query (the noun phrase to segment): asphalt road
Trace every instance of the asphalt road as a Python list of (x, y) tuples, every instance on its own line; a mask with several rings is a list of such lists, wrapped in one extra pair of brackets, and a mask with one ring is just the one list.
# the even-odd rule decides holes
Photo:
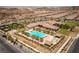
[(79, 53), (79, 38), (77, 38), (73, 43), (68, 52), (69, 53)]
[(6, 39), (0, 36), (0, 52), (7, 53), (21, 53), (21, 52), (9, 43), (6, 41)]
[(34, 53), (34, 51), (26, 47), (23, 48), (23, 50), (26, 50), (24, 51), (23, 51), (19, 48), (12, 45), (5, 39), (7, 38), (2, 37), (0, 33), (0, 53)]
[(8, 48), (3, 44), (2, 43), (0, 40), (0, 53), (14, 53), (14, 51)]

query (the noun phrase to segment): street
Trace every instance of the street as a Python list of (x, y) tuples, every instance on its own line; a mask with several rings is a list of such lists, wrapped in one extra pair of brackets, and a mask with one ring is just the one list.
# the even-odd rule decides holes
[(73, 44), (70, 48), (68, 52), (69, 53), (79, 53), (79, 38), (77, 38), (73, 43)]
[[(31, 53), (35, 52), (30, 49), (26, 47), (21, 50), (21, 49), (17, 47), (10, 44), (6, 39), (7, 38), (2, 37), (0, 33), (0, 53)], [(25, 49), (25, 51), (21, 51), (24, 50)]]
[(0, 41), (0, 53), (15, 53), (13, 50), (8, 48)]

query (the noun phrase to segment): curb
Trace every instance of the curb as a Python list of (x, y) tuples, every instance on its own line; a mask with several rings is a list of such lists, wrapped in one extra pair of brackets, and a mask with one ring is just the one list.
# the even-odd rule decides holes
[(37, 53), (42, 53), (36, 49), (32, 47), (27, 44), (26, 44), (23, 42), (19, 40), (18, 41), (29, 48)]

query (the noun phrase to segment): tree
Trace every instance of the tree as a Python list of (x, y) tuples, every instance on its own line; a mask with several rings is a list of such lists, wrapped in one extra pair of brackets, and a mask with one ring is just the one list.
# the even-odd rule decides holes
[(26, 32), (23, 33), (26, 34), (28, 36), (30, 36), (30, 33)]
[(8, 40), (9, 40), (13, 43), (14, 43), (14, 39), (9, 35), (8, 36)]
[(14, 44), (17, 44), (18, 43), (18, 39), (16, 38), (14, 42)]
[(39, 41), (42, 42), (43, 42), (43, 38), (39, 38)]
[(68, 25), (64, 24), (63, 26), (63, 23), (60, 27), (64, 29), (69, 29), (70, 27)]

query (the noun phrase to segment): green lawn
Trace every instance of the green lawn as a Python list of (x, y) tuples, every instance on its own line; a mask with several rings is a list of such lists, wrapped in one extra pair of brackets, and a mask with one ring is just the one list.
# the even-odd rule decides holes
[(76, 26), (79, 25), (79, 23), (74, 21), (69, 21), (65, 23), (65, 24), (71, 28)]
[(66, 29), (61, 29), (58, 31), (62, 34), (67, 35), (69, 31)]
[(75, 27), (75, 26), (79, 26), (79, 23), (74, 21), (67, 21), (69, 22), (65, 22), (65, 24), (61, 26), (60, 30), (58, 31), (62, 34), (66, 35), (70, 32), (67, 30)]

